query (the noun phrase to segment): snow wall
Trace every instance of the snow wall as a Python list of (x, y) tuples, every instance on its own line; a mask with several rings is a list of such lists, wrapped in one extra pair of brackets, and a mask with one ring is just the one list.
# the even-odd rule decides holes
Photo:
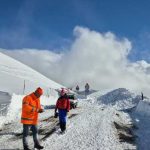
[(146, 101), (140, 101), (137, 106), (135, 112), (136, 114), (137, 112), (140, 116), (140, 113), (143, 117), (143, 115), (146, 116), (148, 116), (146, 115), (150, 116), (150, 102)]
[[(8, 111), (6, 116), (0, 116), (0, 128), (5, 124), (9, 123), (13, 121), (20, 121), (21, 116), (22, 102), (24, 95), (19, 95), (13, 94), (12, 96), (10, 105), (8, 107)], [(47, 97), (48, 96), (41, 96), (40, 101), (42, 106), (43, 104), (43, 106), (50, 105), (55, 105), (57, 100), (58, 96), (57, 92), (53, 92), (52, 94), (51, 92), (51, 95)]]

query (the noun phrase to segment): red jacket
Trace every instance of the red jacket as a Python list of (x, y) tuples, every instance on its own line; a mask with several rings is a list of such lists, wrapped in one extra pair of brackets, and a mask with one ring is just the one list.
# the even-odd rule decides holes
[(68, 98), (66, 97), (61, 97), (57, 100), (56, 107), (58, 109), (66, 109), (68, 112), (70, 109), (70, 102)]

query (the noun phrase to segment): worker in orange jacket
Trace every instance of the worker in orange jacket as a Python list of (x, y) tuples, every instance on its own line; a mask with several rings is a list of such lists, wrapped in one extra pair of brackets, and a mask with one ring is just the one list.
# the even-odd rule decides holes
[(40, 103), (40, 99), (39, 99), (42, 94), (43, 94), (43, 91), (40, 87), (36, 89), (36, 91), (28, 95), (23, 98), (22, 107), (21, 123), (23, 124), (23, 144), (24, 150), (30, 150), (29, 145), (28, 147), (27, 137), (29, 133), (29, 131), (30, 127), (33, 133), (34, 147), (34, 148), (41, 149), (45, 148), (44, 147), (40, 145), (37, 137), (38, 135), (38, 131), (37, 127), (38, 121), (38, 113), (42, 113), (43, 112), (43, 108), (42, 110)]

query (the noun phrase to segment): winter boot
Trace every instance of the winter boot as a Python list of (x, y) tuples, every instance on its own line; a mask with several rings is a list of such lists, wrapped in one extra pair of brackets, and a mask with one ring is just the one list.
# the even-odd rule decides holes
[(35, 143), (34, 148), (39, 149), (39, 150), (45, 148), (39, 144), (36, 144)]
[(28, 146), (24, 146), (24, 150), (31, 150)]
[(64, 123), (60, 122), (60, 128), (62, 132), (63, 130), (63, 124)]
[(64, 134), (66, 130), (66, 123), (61, 122), (60, 126), (61, 130), (61, 132), (59, 133)]

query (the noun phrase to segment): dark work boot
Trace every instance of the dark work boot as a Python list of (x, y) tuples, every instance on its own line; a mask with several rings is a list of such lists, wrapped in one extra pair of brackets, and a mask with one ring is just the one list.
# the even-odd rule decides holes
[(31, 150), (28, 146), (24, 146), (24, 150)]
[(63, 124), (64, 123), (60, 122), (60, 128), (63, 133)]
[(64, 134), (66, 130), (66, 123), (61, 123), (61, 133)]
[(35, 143), (34, 148), (39, 149), (43, 149), (44, 147), (39, 144), (36, 144)]

